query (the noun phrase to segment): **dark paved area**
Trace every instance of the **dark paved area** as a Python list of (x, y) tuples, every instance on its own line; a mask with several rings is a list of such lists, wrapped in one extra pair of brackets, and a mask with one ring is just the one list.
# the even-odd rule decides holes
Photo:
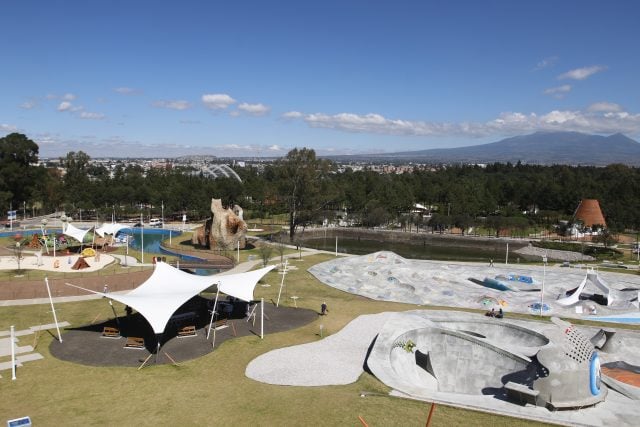
[[(134, 312), (128, 320), (126, 316), (121, 316), (102, 323), (73, 328), (67, 328), (62, 336), (63, 342), (53, 341), (50, 346), (51, 354), (60, 359), (92, 366), (139, 366), (151, 353), (155, 353), (158, 341), (151, 328), (142, 316)], [(172, 363), (166, 353), (178, 363), (200, 357), (213, 351), (212, 346), (213, 330), (209, 340), (205, 339), (210, 318), (207, 311), (207, 299), (196, 297), (182, 307), (176, 314), (197, 314), (192, 320), (177, 321), (170, 324), (161, 338), (162, 345), (157, 360), (158, 364)], [(264, 333), (267, 334), (294, 329), (309, 323), (317, 318), (318, 313), (311, 310), (286, 307), (276, 308), (273, 304), (265, 302), (265, 318)], [(216, 330), (216, 348), (225, 341), (234, 338), (234, 329), (237, 336), (260, 335), (260, 311), (258, 302), (255, 325), (250, 321), (246, 321), (246, 303), (236, 302), (231, 313), (227, 309), (228, 327)], [(145, 349), (123, 348), (128, 336), (145, 338)], [(195, 325), (197, 329), (197, 336), (185, 337), (177, 337), (178, 328), (189, 325)], [(119, 328), (123, 336), (119, 338), (106, 338), (101, 336), (104, 326)], [(149, 363), (156, 363), (156, 355), (150, 358)]]

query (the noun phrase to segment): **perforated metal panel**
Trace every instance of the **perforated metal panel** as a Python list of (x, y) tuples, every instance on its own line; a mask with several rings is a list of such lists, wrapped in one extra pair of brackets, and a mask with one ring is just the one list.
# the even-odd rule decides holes
[(578, 331), (575, 327), (571, 326), (565, 330), (565, 333), (563, 346), (565, 351), (565, 355), (579, 363), (583, 363), (591, 360), (592, 355), (594, 351), (594, 348), (592, 344), (583, 334)]

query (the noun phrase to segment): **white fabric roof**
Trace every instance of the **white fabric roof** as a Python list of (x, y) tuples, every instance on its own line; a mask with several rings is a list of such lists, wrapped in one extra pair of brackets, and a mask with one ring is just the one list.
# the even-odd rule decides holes
[(115, 236), (120, 230), (124, 229), (131, 228), (130, 226), (124, 224), (116, 223), (103, 223), (100, 227), (95, 230), (100, 237), (104, 237), (105, 234), (107, 234)]
[(64, 234), (73, 238), (81, 243), (82, 243), (85, 236), (91, 229), (85, 230), (80, 229), (74, 226), (70, 223), (68, 223), (63, 231)]
[(135, 309), (148, 321), (157, 335), (163, 333), (170, 319), (180, 306), (196, 295), (210, 287), (219, 283), (219, 291), (245, 301), (253, 301), (253, 291), (258, 281), (275, 266), (269, 266), (258, 270), (236, 274), (200, 276), (184, 272), (166, 263), (161, 262), (156, 264), (153, 274), (143, 283), (135, 289), (125, 294), (103, 293), (90, 290), (73, 285), (69, 285), (118, 301)]

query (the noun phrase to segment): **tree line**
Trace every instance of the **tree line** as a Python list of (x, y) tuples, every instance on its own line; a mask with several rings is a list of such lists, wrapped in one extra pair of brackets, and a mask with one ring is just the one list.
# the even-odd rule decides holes
[[(367, 227), (394, 225), (405, 227), (429, 227), (436, 230), (454, 226), (462, 229), (482, 225), (496, 229), (504, 228), (549, 227), (563, 219), (570, 220), (581, 198), (598, 198), (610, 231), (640, 230), (640, 169), (617, 164), (601, 167), (577, 166), (546, 166), (518, 164), (491, 164), (484, 167), (472, 165), (443, 165), (429, 169), (419, 168), (400, 174), (382, 174), (366, 168), (339, 170), (338, 165), (326, 159), (318, 158), (312, 148), (293, 149), (283, 159), (253, 167), (235, 168), (243, 182), (230, 178), (210, 178), (183, 167), (144, 170), (141, 166), (118, 163), (113, 170), (94, 162), (84, 151), (70, 152), (60, 160), (62, 165), (37, 165), (39, 146), (24, 135), (15, 133), (0, 138), (0, 204), (7, 210), (11, 208), (39, 214), (64, 211), (76, 217), (82, 212), (103, 221), (139, 216), (159, 216), (162, 205), (166, 217), (188, 215), (190, 220), (209, 217), (211, 197), (221, 198), (225, 205), (237, 204), (243, 207), (246, 219), (286, 215), (292, 239), (298, 228), (329, 221), (346, 220), (351, 224)], [(414, 209), (416, 203), (426, 206), (432, 215), (426, 217)]]

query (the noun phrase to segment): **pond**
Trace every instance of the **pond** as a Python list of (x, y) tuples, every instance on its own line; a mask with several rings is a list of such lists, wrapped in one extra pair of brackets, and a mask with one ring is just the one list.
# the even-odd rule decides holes
[[(506, 248), (504, 244), (493, 245), (485, 248), (427, 244), (423, 245), (404, 242), (378, 241), (363, 239), (338, 238), (338, 252), (359, 255), (363, 255), (379, 251), (391, 251), (403, 257), (411, 259), (420, 259), (450, 261), (454, 260), (487, 262), (504, 258), (506, 254)], [(316, 238), (305, 240), (304, 245), (311, 248), (329, 251), (335, 251), (336, 238)]]
[[(140, 250), (144, 244), (144, 252), (151, 254), (161, 254), (166, 252), (161, 249), (161, 242), (169, 238), (171, 233), (171, 238), (176, 238), (182, 233), (179, 231), (160, 229), (149, 229), (133, 228), (128, 230), (124, 230), (119, 234), (126, 234), (134, 236), (129, 245), (131, 249)], [(141, 235), (143, 231), (144, 236)]]
[[(132, 228), (133, 232), (127, 233), (133, 236), (130, 247), (139, 251), (142, 246), (142, 242), (144, 241), (145, 258), (147, 253), (153, 256), (153, 254), (171, 255), (178, 258), (182, 261), (202, 261), (202, 258), (176, 253), (162, 248), (161, 243), (169, 238), (178, 238), (182, 233), (179, 231), (160, 229), (144, 229), (142, 237), (141, 228)], [(198, 268), (189, 270), (196, 275), (211, 275), (221, 272), (217, 269), (202, 269)]]

